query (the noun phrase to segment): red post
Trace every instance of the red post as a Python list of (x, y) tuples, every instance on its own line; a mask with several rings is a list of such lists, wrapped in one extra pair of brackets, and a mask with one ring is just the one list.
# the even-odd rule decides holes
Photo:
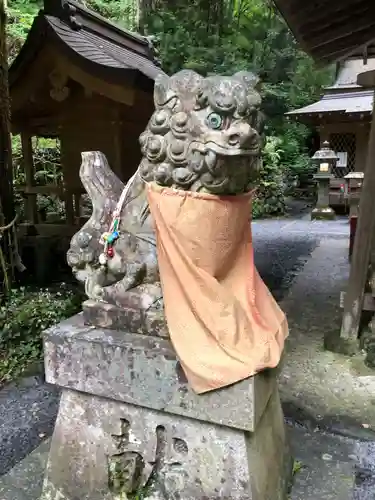
[(356, 215), (352, 215), (349, 220), (350, 228), (350, 235), (349, 254), (349, 259), (351, 258), (353, 250), (355, 237), (357, 225), (358, 216)]

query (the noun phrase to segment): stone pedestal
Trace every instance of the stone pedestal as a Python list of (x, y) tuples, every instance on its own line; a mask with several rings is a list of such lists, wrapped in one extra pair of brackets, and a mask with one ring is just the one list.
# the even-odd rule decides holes
[(314, 220), (333, 220), (337, 217), (334, 211), (331, 207), (317, 207), (315, 208), (314, 208), (311, 215), (311, 219)]
[(347, 187), (349, 207), (349, 218), (358, 217), (359, 215), (359, 205), (361, 193), (363, 185), (364, 173), (362, 172), (351, 172), (345, 176), (347, 183)]
[(331, 220), (335, 219), (336, 215), (333, 209), (329, 205), (329, 193), (330, 181), (334, 176), (331, 174), (325, 174), (319, 173), (314, 176), (314, 178), (318, 183), (318, 198), (316, 206), (312, 212), (311, 216), (312, 220), (316, 219), (317, 220)]
[(292, 465), (286, 441), (283, 417), (279, 398), (275, 371), (268, 371), (224, 389), (198, 396), (190, 390), (183, 372), (168, 339), (86, 326), (81, 314), (47, 331), (45, 341), (46, 378), (48, 382), (64, 387), (51, 447), (42, 500), (102, 500), (149, 499), (211, 500), (222, 499), (253, 500), (286, 500)]

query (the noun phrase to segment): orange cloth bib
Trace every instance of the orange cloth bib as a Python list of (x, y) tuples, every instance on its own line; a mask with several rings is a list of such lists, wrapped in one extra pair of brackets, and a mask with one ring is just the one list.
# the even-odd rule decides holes
[(254, 263), (250, 218), (251, 210), (251, 194), (223, 197), (202, 193), (188, 192), (161, 187), (153, 183), (147, 186), (148, 201), (155, 226), (160, 274), (163, 292), (166, 318), (172, 342), (190, 385), (196, 393), (203, 393), (229, 385), (251, 376), (264, 369), (276, 367), (280, 360), (288, 330), (286, 318), (256, 270)]

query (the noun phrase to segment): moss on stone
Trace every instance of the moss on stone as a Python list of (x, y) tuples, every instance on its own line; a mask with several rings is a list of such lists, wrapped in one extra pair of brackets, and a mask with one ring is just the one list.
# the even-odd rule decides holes
[(333, 220), (337, 217), (335, 213), (331, 208), (327, 207), (325, 208), (316, 208), (312, 211), (311, 215), (311, 219), (314, 220)]

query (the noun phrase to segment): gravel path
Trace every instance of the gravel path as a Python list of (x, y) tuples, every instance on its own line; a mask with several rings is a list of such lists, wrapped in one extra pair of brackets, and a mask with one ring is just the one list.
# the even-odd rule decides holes
[(363, 353), (351, 358), (324, 350), (324, 337), (340, 333), (342, 311), (339, 307), (340, 292), (346, 289), (349, 270), (348, 257), (348, 234), (343, 230), (347, 227), (342, 220), (332, 224), (327, 222), (309, 226), (322, 231), (319, 237), (319, 245), (313, 251), (308, 261), (281, 302), (281, 306), (287, 314), (290, 330), (283, 369), (280, 379), (282, 397), (286, 402), (298, 405), (317, 420), (328, 424), (332, 428), (375, 430), (375, 372), (365, 367)]
[(0, 476), (6, 472), (31, 452), (47, 436), (52, 434), (54, 423), (57, 413), (59, 398), (59, 391), (44, 383), (42, 377), (30, 377), (14, 383), (8, 385), (0, 391)]
[(266, 220), (253, 223), (253, 237), (256, 266), (263, 279), (278, 301), (282, 300), (286, 295), (297, 275), (303, 268), (312, 253), (320, 244), (322, 240), (328, 238), (334, 241), (342, 241), (347, 242), (349, 233), (349, 227), (346, 219), (328, 222), (313, 222), (306, 216), (302, 219), (291, 219)]

